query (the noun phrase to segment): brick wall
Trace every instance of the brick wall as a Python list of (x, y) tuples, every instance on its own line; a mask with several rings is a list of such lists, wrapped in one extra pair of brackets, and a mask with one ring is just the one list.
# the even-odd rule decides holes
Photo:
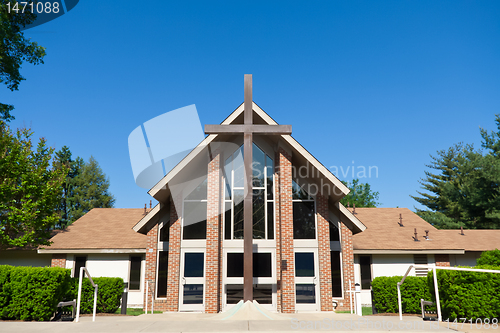
[(66, 268), (66, 259), (67, 255), (65, 254), (52, 254), (51, 265), (51, 267), (57, 267)]
[[(148, 301), (148, 308), (151, 309), (153, 292), (156, 285), (156, 274), (157, 252), (158, 230), (158, 225), (154, 225), (147, 233), (147, 242), (146, 253), (145, 270), (144, 293), (144, 301), (143, 306), (145, 307)], [(146, 295), (146, 287), (149, 294)], [(148, 284), (147, 288), (146, 284)]]
[[(277, 257), (281, 258), (281, 262), (278, 266), (278, 286), (280, 290), (279, 296), (281, 299), (279, 310), (284, 313), (295, 313), (295, 274), (294, 261), (293, 238), (293, 217), (292, 194), (292, 178), (291, 155), (279, 147), (278, 154), (278, 165), (277, 172), (279, 176), (279, 205), (281, 224), (280, 228), (276, 229), (280, 231), (281, 239), (277, 238)], [(286, 261), (286, 267), (283, 266)], [(280, 275), (280, 268), (281, 270), (281, 278)]]
[(205, 286), (205, 313), (216, 313), (221, 310), (220, 295), (221, 272), (220, 257), (222, 255), (221, 250), (220, 227), (220, 214), (219, 210), (220, 204), (220, 154), (215, 153), (208, 167), (207, 209), (206, 253)]
[(174, 202), (171, 198), (170, 203), (170, 221), (169, 244), (168, 270), (167, 285), (167, 294), (166, 311), (171, 311), (175, 312), (178, 311), (179, 299), (180, 265), (181, 228), (181, 220), (174, 204)]
[(350, 310), (350, 295), (347, 291), (349, 290), (349, 281), (352, 281), (352, 285), (354, 288), (354, 262), (353, 249), (352, 232), (344, 223), (340, 223), (341, 237), (342, 259), (343, 285), (344, 299), (339, 301), (339, 303), (336, 309), (338, 311), (346, 311)]
[(441, 267), (450, 267), (450, 261), (449, 254), (435, 254), (434, 256), (435, 258), (435, 262), (436, 266)]
[(328, 197), (319, 193), (316, 198), (318, 235), (318, 241), (319, 271), (320, 293), (320, 297), (321, 311), (333, 311), (332, 298), (331, 264), (330, 251), (329, 223), (328, 221)]

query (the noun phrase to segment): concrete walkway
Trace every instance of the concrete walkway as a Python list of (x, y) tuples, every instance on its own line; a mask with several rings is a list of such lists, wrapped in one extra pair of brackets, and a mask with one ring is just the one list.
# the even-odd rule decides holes
[[(268, 320), (217, 320), (216, 315), (197, 313), (170, 313), (135, 316), (98, 316), (95, 322), (92, 322), (92, 317), (81, 317), (79, 323), (71, 322), (0, 322), (0, 332), (11, 333), (37, 332), (44, 333), (72, 333), (89, 332), (93, 333), (108, 332), (130, 333), (135, 332), (242, 332), (246, 331), (257, 332), (306, 332), (311, 331), (350, 332), (354, 331), (375, 332), (456, 332), (455, 326), (448, 329), (446, 322), (439, 325), (435, 322), (424, 322), (419, 317), (411, 316), (404, 317), (402, 322), (397, 316), (369, 316), (361, 317), (349, 314), (337, 314), (329, 312), (321, 312), (319, 313), (282, 314), (275, 314), (280, 319)], [(471, 330), (465, 325), (461, 330), (459, 326), (457, 331), (466, 332), (500, 332), (500, 328), (494, 329)]]

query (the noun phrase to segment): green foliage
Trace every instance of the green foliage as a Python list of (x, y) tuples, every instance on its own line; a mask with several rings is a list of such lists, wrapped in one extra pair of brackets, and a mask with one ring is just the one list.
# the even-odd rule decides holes
[(364, 207), (375, 207), (381, 203), (378, 202), (379, 196), (379, 192), (373, 191), (368, 183), (360, 183), (358, 179), (353, 179), (353, 182), (348, 182), (342, 181), (350, 190), (349, 194), (342, 198), (340, 202), (345, 206), (351, 205), (351, 207), (354, 205), (359, 208)]
[[(23, 62), (27, 62), (35, 65), (42, 63), (45, 55), (45, 49), (36, 43), (25, 38), (21, 29), (32, 22), (36, 19), (36, 15), (28, 11), (22, 13), (8, 12), (6, 4), (10, 2), (13, 8), (15, 1), (0, 0), (0, 82), (4, 82), (11, 91), (17, 90), (21, 81), (25, 79), (20, 73), (20, 69)], [(9, 113), (13, 110), (13, 106), (0, 103), (0, 120), (8, 121), (15, 118)]]
[(425, 171), (426, 177), (420, 181), (422, 188), (426, 192), (418, 192), (419, 196), (411, 196), (419, 203), (429, 208), (431, 212), (424, 212), (420, 216), (439, 228), (458, 228), (462, 226), (473, 229), (500, 229), (500, 156), (499, 152), (500, 142), (500, 116), (496, 115), (496, 121), (499, 132), (488, 134), (486, 130), (480, 129), (483, 140), (482, 144), (484, 148), (488, 149), (488, 153), (484, 154), (480, 151), (474, 149), (472, 145), (457, 144), (446, 150), (437, 151), (437, 156), (431, 156), (431, 164), (426, 166), (437, 172)]
[(439, 229), (459, 229), (461, 226), (466, 227), (464, 223), (460, 222), (452, 218), (447, 217), (446, 215), (440, 212), (424, 211), (417, 211), (416, 214), (426, 221), (431, 224), (435, 227)]
[[(397, 283), (402, 280), (402, 276), (395, 276), (391, 277), (378, 277), (372, 280), (373, 301), (378, 313), (396, 313), (399, 311), (398, 306)], [(401, 286), (402, 307), (404, 313), (421, 313), (420, 299), (429, 300), (431, 299), (426, 277), (418, 277), (408, 276), (405, 281)], [(427, 309), (432, 309), (428, 307)]]
[(55, 311), (58, 303), (64, 296), (68, 290), (70, 279), (70, 270), (60, 268), (36, 267), (22, 267), (0, 266), (0, 318), (11, 320), (34, 320), (41, 321), (50, 319)]
[[(115, 313), (120, 306), (123, 289), (123, 278), (97, 277), (92, 279), (98, 286), (98, 294), (96, 311), (99, 313)], [(87, 277), (82, 280), (82, 289), (80, 309), (81, 313), (93, 313), (94, 292), (94, 288)], [(73, 278), (71, 282), (70, 288), (66, 296), (67, 300), (77, 299), (79, 278)]]
[[(442, 316), (444, 320), (448, 319), (453, 320), (457, 318), (466, 318), (475, 320), (477, 318), (498, 318), (500, 315), (500, 274), (463, 271), (442, 270), (438, 270), (437, 276), (441, 306)], [(430, 291), (434, 296), (434, 286), (431, 271), (428, 276), (428, 283)], [(499, 267), (491, 266), (477, 266), (474, 268), (493, 269), (499, 269)]]
[(51, 161), (53, 149), (46, 146), (46, 140), (41, 138), (35, 150), (31, 139), (32, 133), (29, 129), (18, 130), (13, 134), (6, 124), (0, 121), (0, 250), (15, 247), (36, 247), (40, 245), (48, 245), (52, 230), (59, 218), (56, 208), (59, 204), (62, 190), (62, 184), (67, 171), (66, 167), (56, 167)]
[(477, 260), (477, 265), (487, 265), (500, 267), (500, 250), (498, 249), (494, 249), (496, 250), (486, 251), (482, 252), (481, 256)]

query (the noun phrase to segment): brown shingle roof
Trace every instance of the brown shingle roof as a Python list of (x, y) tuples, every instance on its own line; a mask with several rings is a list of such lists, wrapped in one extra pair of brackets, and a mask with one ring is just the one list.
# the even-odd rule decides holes
[[(353, 236), (353, 245), (355, 250), (452, 250), (481, 251), (490, 250), (500, 247), (500, 230), (464, 230), (465, 236), (460, 236), (460, 230), (441, 230), (437, 229), (414, 213), (406, 208), (356, 208), (355, 215), (367, 228), (364, 232), (359, 233)], [(399, 214), (402, 214), (404, 228), (399, 226)], [(424, 239), (425, 230), (429, 230), (429, 240)], [(413, 239), (415, 227), (417, 231), (418, 242)]]
[(145, 235), (137, 233), (131, 228), (144, 216), (144, 209), (95, 208), (76, 221), (65, 230), (55, 235), (51, 240), (54, 243), (49, 247), (44, 248), (48, 250), (65, 249), (146, 249), (147, 240)]

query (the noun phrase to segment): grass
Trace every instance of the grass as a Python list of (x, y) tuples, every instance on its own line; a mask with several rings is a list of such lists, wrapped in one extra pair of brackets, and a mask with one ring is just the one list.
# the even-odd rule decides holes
[[(136, 316), (144, 314), (144, 312), (142, 308), (127, 308), (126, 316), (127, 315), (132, 316)], [(120, 314), (121, 312), (121, 308), (120, 308), (114, 313), (116, 314)], [(163, 313), (162, 311), (154, 311), (154, 314), (158, 314)], [(148, 313), (151, 313), (150, 309), (149, 311), (148, 309)]]
[[(373, 314), (372, 311), (372, 307), (362, 307), (362, 314), (363, 316), (367, 315), (371, 315)], [(337, 313), (350, 313), (350, 311), (334, 311)]]

